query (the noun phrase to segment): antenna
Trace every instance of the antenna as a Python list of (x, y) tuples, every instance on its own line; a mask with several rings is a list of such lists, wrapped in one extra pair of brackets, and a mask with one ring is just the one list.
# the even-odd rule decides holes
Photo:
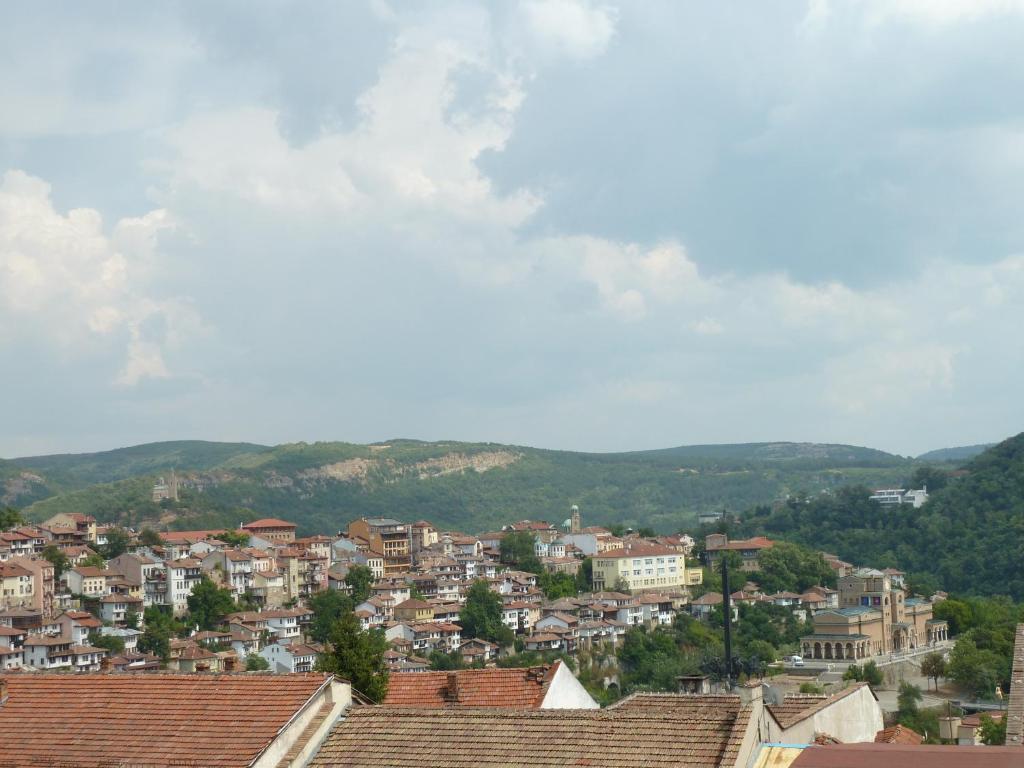
[(722, 586), (723, 592), (723, 611), (725, 654), (725, 683), (727, 691), (731, 691), (733, 687), (732, 637), (731, 630), (731, 598), (727, 560), (728, 549), (722, 554), (721, 563)]

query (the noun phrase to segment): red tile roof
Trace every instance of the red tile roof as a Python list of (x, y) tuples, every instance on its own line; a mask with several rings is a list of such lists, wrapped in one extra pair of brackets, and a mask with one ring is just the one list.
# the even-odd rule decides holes
[(804, 749), (792, 764), (790, 768), (966, 768), (1020, 768), (1024, 762), (1024, 753), (1020, 748), (1014, 747), (881, 744), (868, 742), (853, 744), (835, 744)]
[(207, 768), (241, 768), (251, 765), (287, 722), (331, 678), (321, 674), (297, 675), (124, 675), (90, 674), (66, 675), (38, 673), (5, 675), (9, 698), (0, 708), (0, 768), (60, 766), (64, 768), (98, 768), (102, 766), (143, 765), (152, 768), (191, 765)]
[[(416, 709), (384, 706), (355, 708), (332, 732), (310, 765), (314, 768), (356, 768), (384, 766), (391, 768), (497, 768), (563, 768), (567, 766), (587, 766), (591, 768), (671, 768), (733, 766), (739, 757), (739, 743), (749, 721), (749, 707), (739, 715), (638, 709), (596, 710), (450, 708)], [(394, 677), (421, 677), (424, 673), (395, 674)]]
[[(416, 707), (443, 707), (447, 706), (537, 708), (541, 706), (549, 684), (561, 661), (549, 667), (467, 670), (451, 672), (431, 672), (406, 675), (395, 675), (389, 678), (389, 688), (383, 704), (387, 706)], [(450, 682), (455, 678), (455, 692), (450, 692)]]
[(897, 725), (879, 731), (876, 735), (874, 741), (878, 743), (916, 745), (921, 744), (923, 740), (922, 736), (911, 729), (898, 723)]
[(276, 518), (264, 518), (240, 526), (245, 530), (269, 528), (296, 528), (296, 524)]

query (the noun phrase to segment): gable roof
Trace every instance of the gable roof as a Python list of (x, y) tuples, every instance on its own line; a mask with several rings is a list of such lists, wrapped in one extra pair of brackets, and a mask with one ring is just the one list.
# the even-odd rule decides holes
[(882, 730), (876, 734), (874, 741), (878, 743), (915, 745), (921, 744), (923, 740), (922, 736), (911, 729), (901, 724), (896, 725)]
[(297, 528), (296, 524), (276, 518), (264, 518), (244, 524), (240, 527), (243, 529), (280, 528)]
[(389, 680), (389, 688), (382, 705), (400, 707), (489, 707), (540, 708), (548, 688), (558, 668), (559, 661), (553, 665), (528, 668), (491, 668), (479, 670), (461, 670), (449, 672), (429, 672), (412, 675), (394, 675)]
[(0, 709), (0, 733), (4, 734), (0, 768), (29, 765), (80, 768), (131, 764), (157, 768), (195, 764), (211, 768), (241, 768), (251, 765), (290, 720), (331, 678), (326, 675), (156, 675), (60, 674), (38, 673), (6, 675), (8, 698)]
[(436, 709), (381, 707), (356, 708), (334, 729), (311, 764), (315, 768), (356, 768), (385, 765), (395, 768), (429, 765), (455, 768), (502, 767), (559, 768), (585, 765), (591, 768), (623, 768), (636, 766), (686, 768), (734, 765), (738, 757), (737, 721), (745, 732), (750, 710), (744, 707), (739, 715), (625, 708), (597, 710), (527, 710), (464, 708)]
[(772, 705), (767, 708), (782, 728), (787, 729), (799, 722), (808, 718), (820, 711), (866, 687), (871, 694), (877, 698), (867, 682), (858, 682), (832, 695), (794, 695), (786, 696), (781, 705)]

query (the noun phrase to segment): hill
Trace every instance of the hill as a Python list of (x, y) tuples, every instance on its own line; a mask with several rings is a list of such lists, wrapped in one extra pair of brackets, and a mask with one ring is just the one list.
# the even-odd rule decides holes
[(225, 443), (201, 441), (170, 441), (86, 454), (64, 454), (18, 458), (8, 461), (10, 465), (42, 474), (65, 489), (70, 490), (98, 483), (108, 483), (136, 476), (168, 471), (172, 468), (200, 470), (210, 468), (236, 457), (271, 450), (266, 446), (244, 443)]
[(985, 451), (965, 465), (966, 474), (947, 483), (918, 510), (909, 506), (885, 507), (868, 500), (868, 488), (847, 487), (829, 496), (758, 509), (742, 521), (741, 528), (746, 533), (776, 536), (830, 551), (851, 562), (879, 567), (895, 566), (911, 573), (912, 581), (923, 591), (936, 588), (967, 595), (1009, 595), (1019, 601), (1024, 597), (1024, 432)]
[[(146, 520), (177, 528), (229, 524), (258, 516), (279, 516), (295, 520), (303, 533), (334, 532), (361, 515), (392, 515), (402, 519), (427, 518), (444, 527), (478, 531), (524, 516), (561, 523), (573, 502), (580, 505), (588, 522), (648, 526), (664, 532), (694, 525), (698, 512), (725, 509), (737, 511), (798, 492), (815, 493), (854, 482), (878, 484), (901, 482), (912, 472), (912, 461), (869, 449), (844, 446), (784, 443), (683, 447), (656, 451), (604, 454), (555, 451), (500, 444), (395, 440), (373, 446), (334, 442), (265, 446), (192, 442), (158, 443), (96, 454), (22, 458), (10, 462), (21, 471), (34, 471), (53, 495), (25, 506), (32, 519), (43, 519), (59, 511), (87, 511), (103, 521), (137, 524)], [(181, 485), (181, 502), (156, 505), (150, 500), (152, 481), (174, 467)]]
[(995, 443), (990, 443), (986, 444), (981, 444), (940, 449), (929, 451), (918, 456), (917, 459), (921, 461), (932, 462), (950, 462), (957, 463), (964, 462), (982, 453), (995, 445)]

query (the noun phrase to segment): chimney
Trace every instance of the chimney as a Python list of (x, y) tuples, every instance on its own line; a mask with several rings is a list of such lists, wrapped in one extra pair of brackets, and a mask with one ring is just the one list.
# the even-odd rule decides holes
[(447, 682), (445, 692), (445, 701), (453, 704), (458, 702), (458, 697), (459, 693), (458, 686), (458, 676), (457, 672), (451, 671), (447, 673)]
[(7, 681), (4, 679), (0, 679), (0, 708), (7, 702), (8, 698), (8, 690)]
[(762, 683), (755, 681), (750, 681), (737, 687), (741, 702), (744, 706), (752, 704), (754, 702), (760, 702), (762, 699)]
[(100, 672), (109, 672), (111, 668), (111, 659), (109, 655), (104, 655), (100, 661)]
[(235, 656), (231, 655), (224, 658), (225, 672), (234, 672), (236, 668), (237, 660)]

